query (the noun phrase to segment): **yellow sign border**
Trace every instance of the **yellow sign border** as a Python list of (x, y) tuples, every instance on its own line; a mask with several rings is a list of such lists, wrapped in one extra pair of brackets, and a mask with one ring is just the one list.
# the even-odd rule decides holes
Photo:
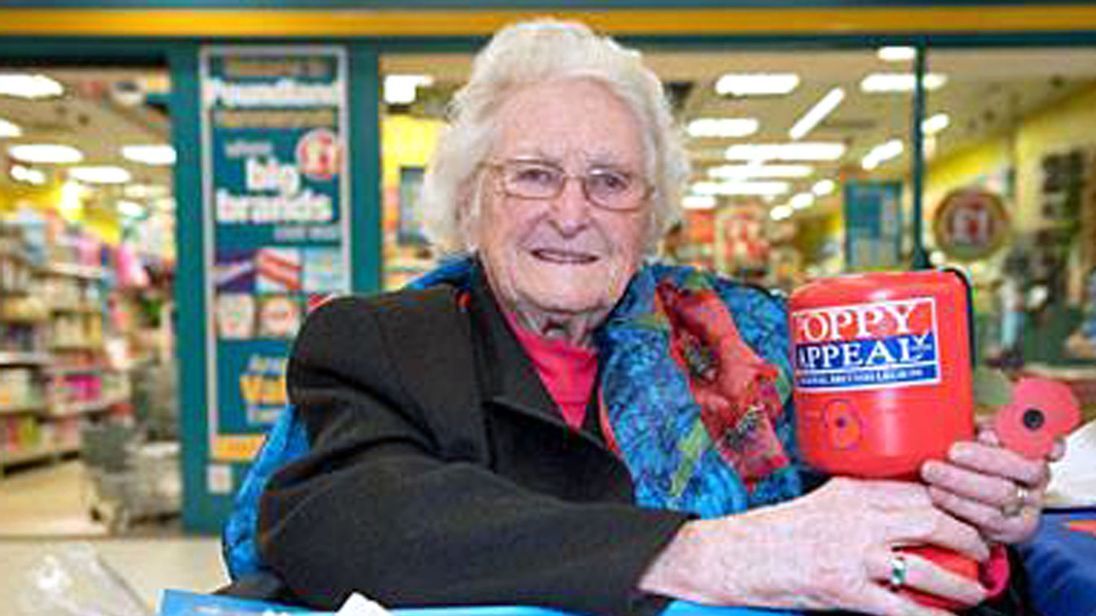
[(850, 8), (607, 9), (582, 11), (564, 10), (500, 10), (264, 9), (0, 9), (0, 36), (100, 36), (123, 37), (313, 37), (380, 36), (389, 37), (486, 35), (513, 21), (544, 15), (584, 21), (604, 33), (619, 35), (831, 35), (925, 33), (956, 34), (971, 33), (1096, 31), (1096, 6), (1058, 4), (1030, 6), (1002, 5), (950, 7)]

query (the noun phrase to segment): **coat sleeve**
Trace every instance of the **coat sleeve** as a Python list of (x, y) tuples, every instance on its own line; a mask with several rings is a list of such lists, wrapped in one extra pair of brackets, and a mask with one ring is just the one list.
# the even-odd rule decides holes
[(263, 558), (301, 601), (318, 608), (335, 608), (353, 591), (362, 592), (389, 606), (496, 604), (542, 605), (587, 613), (634, 614), (656, 610), (664, 601), (641, 594), (634, 588), (646, 567), (688, 518), (681, 514), (616, 503), (575, 503), (527, 490), (497, 475), (475, 460), (444, 458), (423, 416), (395, 373), (375, 317), (361, 300), (340, 300), (315, 312), (305, 324), (294, 350), (289, 369), (290, 398), (307, 425), (312, 452), (273, 476), (261, 503), (259, 546)]

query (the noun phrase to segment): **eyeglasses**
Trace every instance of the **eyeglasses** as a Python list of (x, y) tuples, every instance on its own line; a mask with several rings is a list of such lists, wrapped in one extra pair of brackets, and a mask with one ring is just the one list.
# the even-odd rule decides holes
[(559, 197), (569, 179), (579, 180), (585, 198), (595, 206), (614, 211), (631, 211), (639, 208), (652, 191), (651, 187), (643, 180), (628, 172), (610, 167), (595, 167), (580, 175), (569, 174), (557, 165), (545, 161), (516, 159), (495, 163), (486, 163), (482, 165), (499, 173), (503, 192), (510, 197), (531, 200), (550, 200)]

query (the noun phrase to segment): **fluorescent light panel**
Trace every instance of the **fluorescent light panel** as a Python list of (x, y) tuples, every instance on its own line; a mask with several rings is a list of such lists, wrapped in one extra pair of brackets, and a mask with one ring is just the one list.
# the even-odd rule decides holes
[[(875, 73), (867, 75), (861, 82), (860, 87), (864, 93), (884, 93), (909, 92), (914, 89), (916, 81), (915, 75), (911, 73)], [(939, 73), (929, 73), (924, 75), (923, 83), (926, 90), (937, 90), (947, 82), (947, 76)]]
[(812, 187), (811, 192), (815, 195), (819, 197), (825, 196), (833, 193), (836, 188), (836, 185), (834, 181), (829, 179), (824, 179), (815, 183)]
[(760, 124), (756, 118), (701, 118), (691, 121), (687, 126), (687, 132), (691, 137), (700, 138), (729, 138), (750, 136), (758, 131)]
[(717, 94), (721, 95), (744, 96), (771, 95), (781, 95), (791, 93), (798, 85), (800, 80), (797, 74), (791, 73), (726, 73), (717, 80), (715, 87)]
[(793, 208), (789, 205), (774, 206), (770, 211), (770, 218), (775, 221), (780, 221), (789, 218), (794, 212)]
[(8, 152), (11, 157), (24, 163), (35, 164), (61, 164), (76, 163), (83, 160), (83, 152), (71, 146), (58, 144), (21, 144), (9, 147)]
[(131, 174), (126, 169), (115, 166), (84, 166), (82, 167), (72, 167), (68, 169), (68, 174), (70, 178), (84, 183), (95, 184), (119, 184), (128, 182), (131, 178)]
[(427, 75), (394, 74), (385, 76), (383, 91), (386, 104), (411, 104), (416, 100), (417, 88), (433, 85), (433, 78)]
[(17, 138), (22, 136), (22, 131), (19, 126), (7, 120), (0, 118), (0, 138)]
[(881, 60), (889, 62), (902, 62), (914, 60), (916, 56), (916, 48), (911, 46), (885, 46), (878, 49), (877, 53), (877, 57)]
[(47, 180), (46, 176), (42, 171), (26, 167), (22, 165), (15, 164), (10, 167), (10, 175), (14, 180), (28, 184), (35, 185), (44, 185)]
[(758, 196), (786, 194), (790, 189), (789, 183), (781, 181), (728, 181), (726, 182), (697, 182), (692, 185), (692, 192), (699, 195), (742, 196)]
[(789, 201), (788, 204), (795, 210), (799, 210), (807, 208), (813, 205), (815, 201), (815, 195), (809, 192), (803, 192), (795, 194)]
[(813, 167), (806, 165), (784, 164), (737, 164), (735, 165), (722, 165), (709, 168), (707, 172), (709, 177), (720, 179), (780, 178), (802, 178), (811, 176), (814, 171)]
[(715, 196), (711, 195), (688, 195), (683, 198), (682, 206), (686, 209), (691, 210), (709, 210), (715, 208), (717, 204), (717, 200)]
[(51, 97), (63, 94), (64, 88), (60, 83), (44, 75), (38, 74), (14, 73), (0, 73), (0, 95), (31, 99)]
[(764, 161), (768, 160), (789, 161), (832, 161), (841, 158), (846, 151), (846, 147), (843, 143), (835, 142), (796, 142), (792, 143), (764, 143), (736, 144), (728, 147), (724, 156), (729, 160)]
[(798, 140), (805, 136), (835, 110), (845, 97), (844, 88), (834, 87), (803, 115), (792, 127), (789, 131), (789, 136), (794, 140)]
[(937, 113), (925, 119), (922, 123), (922, 129), (925, 134), (930, 135), (935, 135), (949, 126), (950, 122), (950, 117), (945, 113)]
[(119, 214), (128, 218), (139, 218), (144, 216), (146, 211), (143, 205), (136, 202), (128, 200), (120, 200), (116, 202), (116, 208)]
[(874, 169), (884, 162), (896, 158), (901, 155), (904, 150), (904, 145), (902, 141), (898, 139), (893, 139), (876, 146), (862, 159), (862, 167), (866, 170), (870, 170)]
[(176, 161), (176, 153), (173, 147), (169, 145), (155, 144), (149, 145), (128, 145), (122, 147), (121, 152), (123, 158), (130, 161), (148, 165), (159, 166), (173, 165)]

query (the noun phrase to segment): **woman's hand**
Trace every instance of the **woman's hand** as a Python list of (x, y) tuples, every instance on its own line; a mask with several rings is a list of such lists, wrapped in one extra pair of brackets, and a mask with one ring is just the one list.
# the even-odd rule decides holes
[[(889, 587), (896, 565), (896, 547), (931, 544), (963, 553), (982, 562), (988, 557), (988, 547), (976, 530), (936, 508), (925, 487), (916, 483), (860, 480), (836, 478), (811, 494), (783, 504), (723, 518), (688, 523), (649, 568), (639, 583), (641, 590), (708, 604), (760, 606), (799, 609), (842, 609), (878, 615), (939, 615), (948, 613), (920, 605)], [(912, 555), (905, 555), (904, 585), (966, 604), (978, 604), (986, 595), (979, 583), (950, 573), (931, 562)]]
[[(957, 442), (949, 449), (947, 461), (929, 461), (922, 466), (921, 475), (928, 485), (933, 502), (944, 510), (976, 527), (986, 540), (1002, 543), (1017, 543), (1030, 537), (1037, 528), (1049, 475), (1046, 460), (1029, 460), (1001, 446), (989, 424), (981, 427), (976, 441)], [(1064, 445), (1059, 444), (1050, 456), (1051, 460), (1060, 459), (1064, 452)]]

